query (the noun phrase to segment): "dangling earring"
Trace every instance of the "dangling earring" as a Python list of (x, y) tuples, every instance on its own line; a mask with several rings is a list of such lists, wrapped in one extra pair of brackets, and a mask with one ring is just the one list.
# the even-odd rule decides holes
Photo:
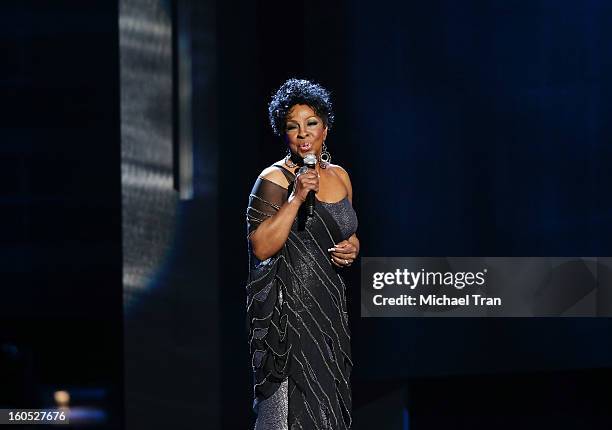
[(292, 155), (290, 150), (288, 147), (286, 157), (284, 158), (284, 162), (289, 168), (293, 168), (297, 167), (297, 164), (293, 163), (291, 160), (291, 155)]
[(320, 155), (319, 160), (321, 164), (321, 168), (327, 168), (327, 167), (330, 163), (331, 159), (331, 155), (328, 151), (325, 142), (323, 142), (322, 151)]

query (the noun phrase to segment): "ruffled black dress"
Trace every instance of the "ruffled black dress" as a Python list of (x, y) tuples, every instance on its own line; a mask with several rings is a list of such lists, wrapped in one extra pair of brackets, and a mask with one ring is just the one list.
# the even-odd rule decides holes
[[(254, 381), (254, 409), (258, 414), (256, 429), (348, 429), (351, 425), (351, 388), (349, 379), (352, 367), (345, 284), (336, 266), (331, 264), (328, 249), (352, 235), (357, 227), (356, 215), (347, 198), (334, 203), (315, 201), (315, 216), (307, 217), (301, 209), (295, 220), (286, 243), (276, 255), (261, 262), (253, 255), (249, 242), (249, 275), (247, 283), (247, 323)], [(250, 195), (247, 216), (248, 234), (252, 233), (265, 219), (273, 215), (287, 200), (292, 188), (295, 175), (278, 165), (290, 183), (289, 190), (261, 177), (257, 180)]]

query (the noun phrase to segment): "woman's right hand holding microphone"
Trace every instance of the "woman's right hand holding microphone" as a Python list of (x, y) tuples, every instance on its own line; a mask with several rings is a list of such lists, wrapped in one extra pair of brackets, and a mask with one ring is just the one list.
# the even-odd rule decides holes
[(295, 198), (299, 199), (300, 204), (306, 201), (307, 196), (310, 191), (314, 191), (316, 194), (319, 190), (319, 175), (316, 170), (309, 168), (308, 170), (297, 174), (294, 183), (294, 187), (290, 197), (288, 200), (291, 201)]

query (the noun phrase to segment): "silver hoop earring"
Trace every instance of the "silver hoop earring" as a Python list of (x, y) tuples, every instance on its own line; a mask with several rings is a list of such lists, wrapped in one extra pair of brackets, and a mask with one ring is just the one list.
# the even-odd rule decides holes
[(320, 155), (319, 160), (321, 164), (321, 168), (327, 168), (327, 165), (330, 164), (331, 160), (331, 155), (328, 151), (325, 142), (323, 142), (322, 151)]
[(294, 168), (297, 167), (297, 164), (293, 163), (291, 160), (291, 152), (288, 148), (287, 153), (287, 154), (284, 159), (284, 163), (290, 168)]

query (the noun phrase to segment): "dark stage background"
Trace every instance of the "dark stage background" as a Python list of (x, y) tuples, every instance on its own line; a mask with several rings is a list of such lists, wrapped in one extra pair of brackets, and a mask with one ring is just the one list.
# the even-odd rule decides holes
[[(283, 149), (267, 128), (265, 106), (271, 91), (289, 76), (312, 78), (333, 90), (338, 123), (327, 139), (335, 161), (347, 168), (352, 177), (364, 256), (552, 256), (611, 255), (610, 146), (612, 23), (612, 6), (603, 1), (421, 2), (344, 2), (244, 3), (236, 17), (234, 5), (220, 8), (219, 25), (221, 110), (221, 188), (227, 191), (220, 200), (223, 241), (220, 255), (229, 255), (244, 234), (235, 228), (243, 214), (244, 200), (259, 170), (280, 157)], [(420, 421), (424, 408), (411, 411), (414, 429), (449, 425), (459, 412), (469, 416), (466, 428), (480, 428), (475, 417), (486, 412), (504, 417), (494, 428), (528, 428), (521, 415), (541, 416), (529, 422), (534, 425), (575, 426), (565, 414), (594, 415), (601, 400), (594, 397), (595, 379), (583, 373), (568, 373), (570, 369), (608, 368), (612, 362), (609, 319), (360, 319), (357, 288), (351, 298), (353, 339), (355, 404), (357, 411), (369, 401), (401, 380), (415, 381), (429, 378), (436, 383), (407, 383), (412, 400), (427, 398), (436, 403), (446, 390), (452, 391), (456, 409), (447, 415), (429, 404), (432, 416)], [(236, 387), (248, 379), (248, 368), (241, 376), (234, 371), (248, 359), (241, 344), (225, 340), (223, 354), (224, 397), (235, 401), (224, 402), (223, 418), (238, 425)], [(242, 326), (242, 274), (232, 270), (234, 261), (220, 268), (227, 285), (221, 289), (224, 333), (238, 333)], [(503, 396), (506, 391), (520, 392), (519, 405)], [(473, 395), (483, 402), (482, 409), (473, 409)], [(560, 396), (558, 384), (576, 392)], [(585, 397), (593, 400), (593, 410), (581, 402)], [(357, 267), (348, 277), (357, 286)], [(563, 412), (554, 412), (556, 403), (568, 406)], [(512, 378), (507, 375), (519, 373), (530, 376)]]
[(90, 423), (114, 429), (123, 428), (123, 353), (121, 225), (121, 202), (118, 28), (117, 5), (107, 1), (48, 1), (3, 1), (0, 7), (0, 49), (2, 56), (0, 76), (2, 140), (0, 145), (1, 199), (1, 238), (2, 298), (0, 302), (0, 408), (55, 407), (54, 392), (64, 390), (70, 393), (70, 405), (79, 409)]
[[(326, 142), (335, 160), (351, 173), (363, 256), (612, 256), (611, 201), (612, 4), (605, 1), (472, 1), (394, 2), (252, 1), (218, 2), (125, 0), (121, 2), (11, 2), (2, 15), (2, 43), (9, 55), (2, 74), (4, 141), (2, 146), (4, 182), (3, 212), (8, 218), (2, 246), (5, 300), (1, 301), (3, 359), (13, 388), (1, 391), (0, 404), (40, 405), (47, 390), (69, 386), (103, 388), (109, 428), (169, 428), (247, 428), (254, 421), (244, 307), (247, 270), (245, 211), (249, 192), (259, 172), (284, 154), (282, 143), (271, 135), (266, 108), (272, 91), (289, 77), (312, 78), (332, 90), (337, 121)], [(347, 275), (350, 290), (355, 428), (414, 429), (610, 428), (611, 319), (360, 319), (358, 264)], [(184, 193), (185, 152), (194, 165), (187, 182), (192, 192), (180, 198), (177, 187)], [(49, 344), (56, 329), (75, 333), (60, 347)]]

